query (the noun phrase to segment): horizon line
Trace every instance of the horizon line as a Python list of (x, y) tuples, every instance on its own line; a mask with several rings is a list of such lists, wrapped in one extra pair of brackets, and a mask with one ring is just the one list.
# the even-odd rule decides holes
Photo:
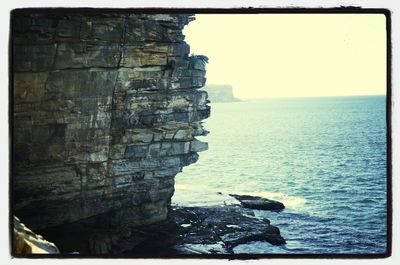
[(275, 96), (269, 97), (245, 97), (241, 98), (236, 96), (235, 97), (241, 100), (250, 100), (269, 99), (274, 99), (293, 98), (319, 98), (338, 97), (359, 97), (378, 96), (387, 96), (387, 94), (366, 94), (362, 95), (330, 95), (326, 96), (322, 95), (310, 96), (279, 96), (273, 97)]

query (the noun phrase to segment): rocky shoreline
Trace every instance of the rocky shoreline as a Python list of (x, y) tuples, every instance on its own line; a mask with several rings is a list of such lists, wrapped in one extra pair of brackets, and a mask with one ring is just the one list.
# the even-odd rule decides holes
[(178, 253), (183, 254), (191, 253), (196, 254), (234, 254), (234, 248), (239, 245), (254, 241), (264, 241), (274, 245), (281, 245), (285, 244), (285, 239), (281, 236), (279, 228), (271, 225), (269, 220), (256, 218), (252, 210), (237, 207), (225, 206), (223, 207), (176, 207), (173, 212), (174, 217), (176, 224), (180, 226), (177, 230), (179, 236), (173, 247)]
[[(104, 224), (100, 226), (93, 223), (89, 220), (85, 223), (80, 222), (75, 224), (39, 231), (47, 239), (56, 243), (62, 254), (81, 254), (86, 255), (99, 254), (141, 257), (174, 257), (188, 255), (236, 254), (235, 249), (236, 247), (254, 242), (267, 242), (272, 245), (280, 246), (286, 243), (280, 232), (279, 228), (271, 224), (269, 220), (260, 218), (255, 215), (255, 209), (245, 207), (238, 204), (232, 204), (223, 206), (191, 207), (176, 205), (171, 206), (166, 220), (154, 224), (135, 227), (119, 227), (116, 234), (111, 228)], [(260, 198), (245, 195), (247, 199), (261, 200)]]
[[(96, 250), (98, 254), (141, 257), (178, 257), (188, 255), (205, 255), (236, 254), (235, 247), (257, 241), (266, 242), (276, 246), (286, 244), (285, 239), (281, 236), (279, 228), (270, 224), (269, 219), (262, 219), (255, 217), (254, 210), (231, 206), (207, 207), (186, 207), (177, 205), (172, 208), (168, 220), (150, 225), (138, 227), (129, 230), (124, 239), (110, 248), (102, 246), (106, 241), (100, 244), (97, 242), (98, 247)], [(90, 254), (82, 252), (78, 254)], [(104, 252), (107, 248), (110, 251)]]

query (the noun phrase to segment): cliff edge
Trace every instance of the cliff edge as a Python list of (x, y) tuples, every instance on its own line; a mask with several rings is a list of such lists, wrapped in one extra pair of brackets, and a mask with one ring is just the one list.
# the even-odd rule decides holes
[(197, 161), (199, 151), (207, 150), (207, 144), (199, 141), (194, 137), (208, 133), (202, 126), (201, 121), (211, 115), (207, 93), (199, 90), (205, 83), (205, 65), (201, 63), (189, 64), (189, 45), (185, 43), (182, 28), (194, 19), (192, 15), (180, 14), (135, 14), (129, 13), (85, 14), (66, 10), (62, 15), (19, 10), (15, 10), (12, 15), (12, 44), (13, 90), (12, 123), (13, 133), (12, 158), (13, 204), (14, 212), (27, 226), (36, 231), (88, 220), (91, 225), (110, 230), (106, 240), (90, 238), (86, 251), (90, 253), (107, 253), (118, 239), (109, 240), (112, 234), (121, 234), (121, 229), (155, 223), (166, 219), (171, 199), (174, 192), (174, 177), (185, 166)]

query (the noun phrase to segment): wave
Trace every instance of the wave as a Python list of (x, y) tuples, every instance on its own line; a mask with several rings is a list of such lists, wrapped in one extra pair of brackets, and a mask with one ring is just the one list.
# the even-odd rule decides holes
[[(226, 198), (221, 198), (222, 200), (235, 201), (233, 198), (227, 197), (229, 193), (230, 194), (237, 194), (255, 196), (259, 196), (265, 198), (282, 202), (286, 208), (294, 208), (299, 211), (299, 207), (307, 203), (306, 199), (301, 197), (289, 195), (279, 192), (269, 192), (265, 191), (261, 192), (249, 192), (241, 190), (236, 190), (214, 189), (208, 189), (204, 190), (195, 185), (177, 184), (175, 186), (175, 191), (192, 191), (191, 193), (186, 195), (192, 197), (198, 195), (202, 196), (203, 204), (207, 198), (214, 203), (215, 201), (215, 195), (222, 196)], [(209, 194), (209, 196), (205, 197), (203, 196)], [(193, 191), (197, 191), (195, 195)]]
[(240, 194), (254, 196), (259, 196), (265, 198), (282, 202), (285, 206), (287, 208), (292, 208), (301, 206), (307, 203), (306, 199), (301, 197), (289, 195), (279, 192), (265, 192), (267, 191), (260, 192), (256, 192), (236, 191), (229, 191), (228, 193)]

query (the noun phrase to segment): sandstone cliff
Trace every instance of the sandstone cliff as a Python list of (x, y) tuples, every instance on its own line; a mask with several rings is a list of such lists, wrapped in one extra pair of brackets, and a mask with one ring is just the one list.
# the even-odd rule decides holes
[(33, 230), (63, 225), (89, 218), (111, 229), (119, 227), (149, 224), (166, 219), (171, 197), (174, 191), (174, 177), (185, 166), (195, 162), (198, 158), (197, 152), (207, 149), (207, 144), (199, 141), (194, 137), (208, 133), (202, 128), (201, 121), (210, 115), (206, 91), (196, 90), (205, 84), (205, 65), (200, 63), (189, 64), (189, 46), (184, 40), (182, 28), (194, 18), (190, 15), (176, 14), (130, 14), (126, 13), (88, 14), (81, 13), (45, 14), (15, 11), (12, 17), (13, 85), (14, 91), (13, 114), (13, 201), (14, 213)]

